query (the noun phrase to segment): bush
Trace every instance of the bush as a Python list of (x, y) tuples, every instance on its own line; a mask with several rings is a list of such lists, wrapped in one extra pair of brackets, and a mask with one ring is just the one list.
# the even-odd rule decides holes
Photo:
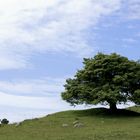
[(8, 124), (10, 122), (5, 118), (1, 120), (1, 124)]

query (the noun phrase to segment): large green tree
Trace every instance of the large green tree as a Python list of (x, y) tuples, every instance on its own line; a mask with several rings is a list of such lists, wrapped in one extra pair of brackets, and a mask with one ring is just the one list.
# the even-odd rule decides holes
[(105, 104), (109, 105), (111, 110), (117, 110), (116, 105), (118, 104), (125, 103), (129, 101), (131, 101), (138, 105), (140, 104), (140, 65), (139, 61), (132, 61), (125, 57), (119, 55), (115, 53), (108, 55), (100, 53), (99, 53), (92, 58), (87, 58), (89, 59), (84, 58), (84, 60), (83, 65), (84, 63), (83, 69), (77, 71), (77, 72), (74, 77), (66, 80), (66, 84), (64, 85), (65, 89), (65, 91), (61, 93), (63, 100), (65, 100), (73, 105), (82, 104), (88, 104), (93, 105), (101, 103), (101, 104)]

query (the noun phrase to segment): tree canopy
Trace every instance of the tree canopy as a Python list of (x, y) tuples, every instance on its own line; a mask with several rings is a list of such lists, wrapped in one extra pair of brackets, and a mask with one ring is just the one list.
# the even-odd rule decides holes
[(77, 71), (77, 72), (74, 77), (75, 78), (70, 78), (66, 80), (66, 84), (64, 85), (65, 89), (65, 91), (61, 94), (63, 99), (70, 103), (71, 105), (84, 104), (91, 104), (89, 105), (102, 104), (109, 105), (111, 110), (117, 110), (116, 105), (118, 104), (125, 103), (129, 101), (133, 102), (138, 105), (140, 104), (140, 62), (138, 61), (134, 61), (130, 60), (127, 58), (122, 56), (115, 53), (113, 53), (109, 55), (101, 53), (96, 54), (93, 58), (84, 58), (83, 65), (84, 63), (83, 69)]

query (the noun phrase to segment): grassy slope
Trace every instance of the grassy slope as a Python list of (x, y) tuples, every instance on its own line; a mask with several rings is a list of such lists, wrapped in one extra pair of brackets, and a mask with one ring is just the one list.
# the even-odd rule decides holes
[[(109, 111), (107, 109), (103, 109), (99, 108), (101, 109), (93, 109), (81, 111), (69, 111), (53, 114), (43, 118), (31, 120), (27, 120), (23, 122), (20, 126), (15, 126), (14, 124), (0, 127), (0, 140), (139, 140), (140, 138), (140, 118), (139, 114), (132, 112), (124, 110), (122, 112), (121, 110), (115, 115), (111, 115)], [(74, 128), (73, 126), (73, 122), (77, 119), (79, 119), (79, 123), (80, 122), (84, 124), (84, 126), (79, 128)], [(140, 107), (134, 107), (129, 110), (133, 110), (139, 112), (140, 112)], [(61, 126), (65, 123), (69, 125), (68, 127), (63, 127)]]

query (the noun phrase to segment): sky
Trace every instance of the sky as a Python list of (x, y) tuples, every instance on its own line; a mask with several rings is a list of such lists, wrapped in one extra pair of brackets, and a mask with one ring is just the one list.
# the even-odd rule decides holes
[[(26, 119), (38, 117), (63, 110), (74, 109), (68, 104), (61, 100), (61, 93), (64, 89), (65, 80), (68, 78), (73, 77), (77, 70), (82, 68), (83, 64), (82, 65), (83, 58), (93, 57), (95, 55), (99, 52), (109, 54), (115, 52), (127, 57), (131, 60), (136, 60), (140, 59), (140, 0), (70, 0), (72, 1), (64, 0), (0, 0), (0, 118), (8, 118), (11, 122), (16, 121), (20, 121)], [(85, 108), (85, 106), (81, 106), (78, 108)]]

